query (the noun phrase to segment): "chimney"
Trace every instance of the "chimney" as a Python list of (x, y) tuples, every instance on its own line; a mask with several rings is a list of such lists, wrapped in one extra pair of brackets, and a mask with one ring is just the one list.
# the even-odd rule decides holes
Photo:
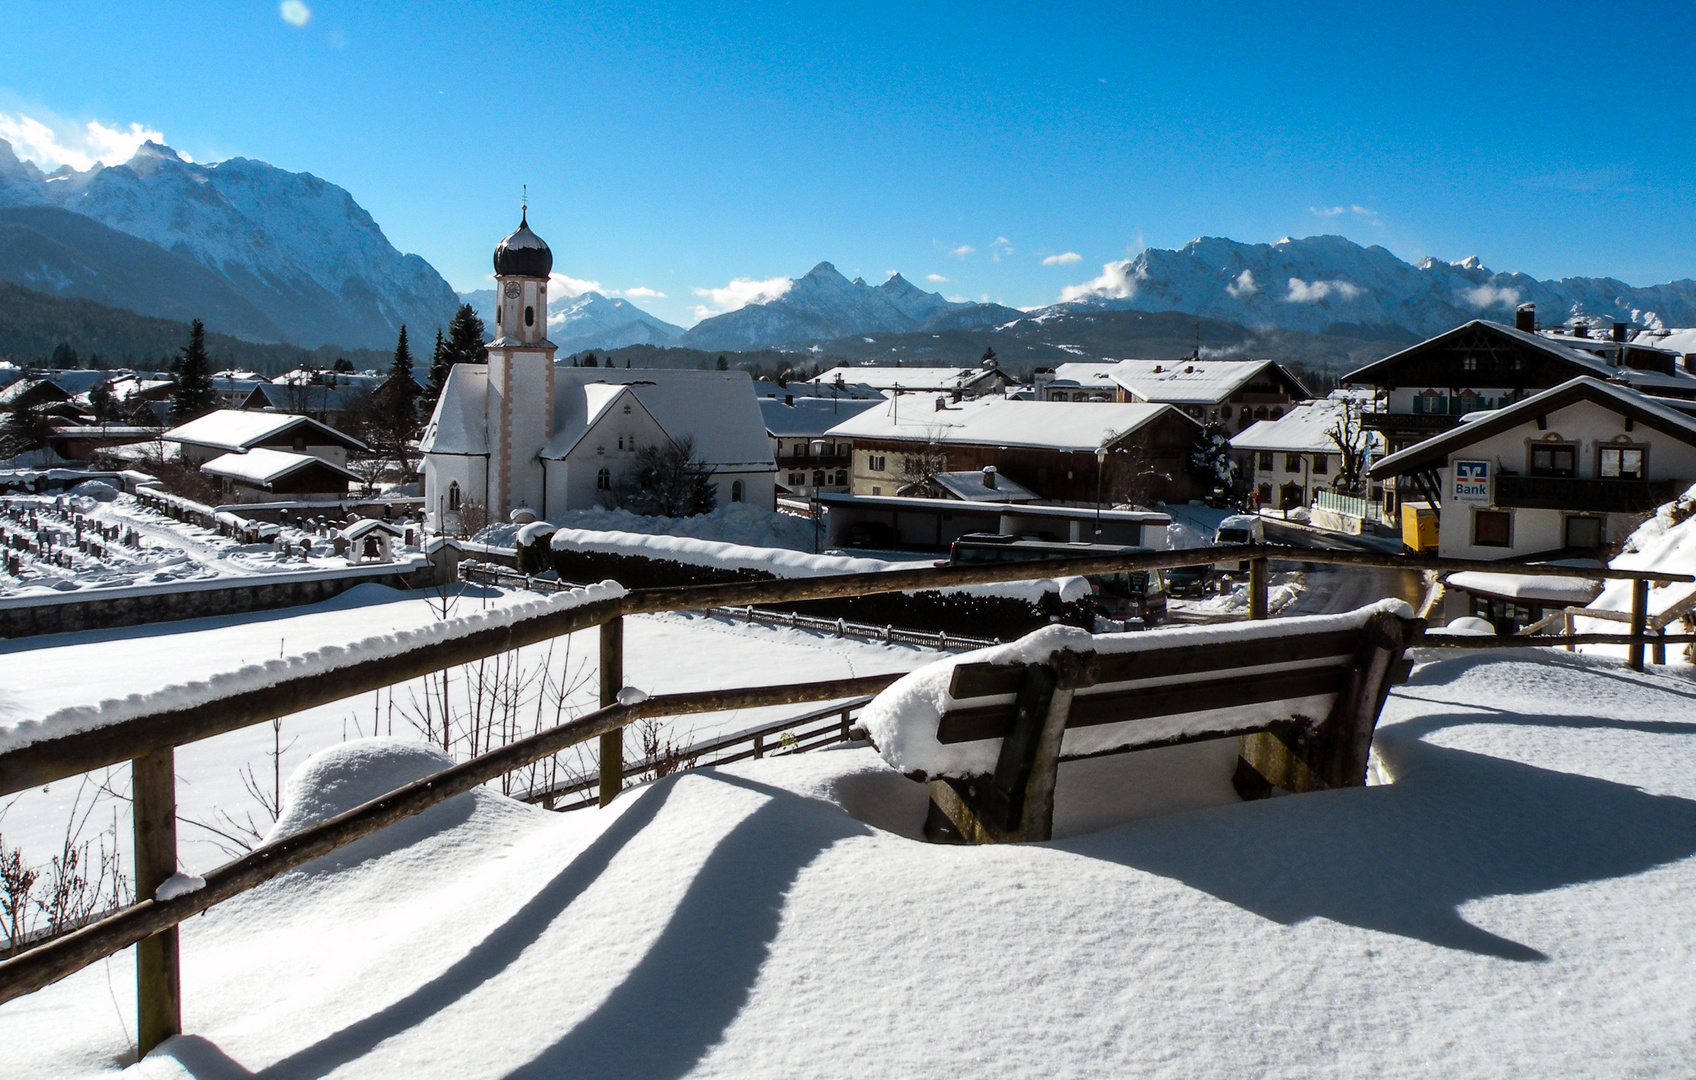
[(1686, 371), (1696, 375), (1696, 353), (1684, 353), (1683, 360)]
[(946, 409), (948, 402), (948, 396), (940, 394), (935, 397), (934, 411), (942, 411)]
[(1612, 325), (1612, 340), (1617, 343), (1623, 343), (1627, 341), (1627, 332), (1628, 324), (1621, 322), (1614, 322)]
[(1535, 332), (1535, 303), (1530, 303), (1517, 306), (1515, 317), (1515, 329), (1527, 332)]
[(794, 398), (792, 394), (785, 394), (785, 404), (789, 406), (793, 406), (794, 402)]
[(1572, 328), (1572, 336), (1580, 338), (1589, 338), (1589, 326), (1584, 323), (1575, 323)]
[(996, 489), (996, 485), (998, 470), (994, 465), (982, 467), (982, 482), (985, 487), (992, 490)]

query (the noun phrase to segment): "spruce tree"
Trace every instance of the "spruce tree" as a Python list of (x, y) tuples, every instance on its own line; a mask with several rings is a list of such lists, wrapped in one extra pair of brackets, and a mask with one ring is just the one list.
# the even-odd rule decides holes
[(414, 377), (414, 363), (408, 342), (407, 327), (402, 324), (387, 379), (383, 387), (383, 411), (386, 415), (386, 425), (397, 441), (403, 441), (409, 436), (416, 422), (419, 389)]
[[(446, 349), (449, 364), (475, 364), (484, 362), (486, 328), (473, 307), (467, 303), (459, 308), (448, 326)], [(445, 370), (441, 379), (445, 383), (446, 375)]]
[(175, 368), (177, 372), (177, 386), (172, 399), (171, 418), (174, 423), (180, 424), (213, 411), (217, 406), (217, 396), (211, 376), (211, 364), (205, 349), (204, 326), (201, 320), (195, 319), (191, 325), (191, 335), (188, 345), (181, 349)]
[(452, 364), (442, 332), (438, 329), (436, 335), (428, 377), (427, 398), (432, 403), (440, 398)]

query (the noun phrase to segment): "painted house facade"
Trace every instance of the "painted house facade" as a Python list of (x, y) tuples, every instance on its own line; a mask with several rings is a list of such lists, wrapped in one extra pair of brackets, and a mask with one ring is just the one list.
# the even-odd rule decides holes
[(1696, 419), (1630, 389), (1582, 376), (1476, 418), (1379, 461), (1370, 470), (1373, 480), (1408, 479), (1439, 512), (1439, 555), (1479, 559), (1526, 558), (1560, 552), (1594, 552), (1621, 541), (1645, 514), (1696, 482)]

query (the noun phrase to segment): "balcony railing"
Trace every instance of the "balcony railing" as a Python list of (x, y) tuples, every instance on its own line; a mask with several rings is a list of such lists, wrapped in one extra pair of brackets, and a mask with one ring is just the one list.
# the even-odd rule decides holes
[(1649, 511), (1677, 496), (1683, 487), (1678, 482), (1499, 475), (1495, 482), (1495, 504), (1506, 507), (1567, 510), (1571, 511), (1636, 513)]
[(824, 469), (847, 468), (851, 458), (847, 455), (833, 455), (823, 456), (816, 455), (812, 456), (780, 456), (776, 458), (776, 465), (781, 470)]
[(1362, 426), (1369, 430), (1393, 432), (1415, 432), (1433, 434), (1444, 432), (1458, 426), (1461, 417), (1452, 415), (1434, 414), (1363, 412), (1361, 416)]

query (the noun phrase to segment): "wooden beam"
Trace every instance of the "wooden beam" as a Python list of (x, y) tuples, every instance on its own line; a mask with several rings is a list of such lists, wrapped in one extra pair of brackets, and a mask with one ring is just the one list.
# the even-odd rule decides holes
[[(158, 888), (177, 871), (177, 860), (174, 751), (164, 747), (132, 761), (132, 811), (136, 897), (150, 899)], [(179, 931), (173, 924), (137, 942), (135, 960), (137, 1002), (138, 1054), (143, 1057), (165, 1040), (181, 1033)]]
[[(601, 624), (599, 638), (599, 703), (603, 708), (616, 704), (618, 692), (624, 687), (623, 666), (623, 617), (618, 617)], [(624, 765), (623, 742), (623, 727), (602, 733), (599, 740), (599, 779), (598, 793), (599, 805), (604, 808), (611, 803), (622, 787)]]
[(1637, 578), (1632, 584), (1631, 616), (1630, 629), (1632, 640), (1628, 646), (1628, 665), (1633, 671), (1644, 671), (1644, 647), (1642, 639), (1647, 627), (1647, 613), (1649, 581)]
[(1264, 557), (1257, 557), (1250, 560), (1250, 577), (1249, 586), (1250, 620), (1266, 620), (1269, 616), (1268, 589), (1268, 560)]

